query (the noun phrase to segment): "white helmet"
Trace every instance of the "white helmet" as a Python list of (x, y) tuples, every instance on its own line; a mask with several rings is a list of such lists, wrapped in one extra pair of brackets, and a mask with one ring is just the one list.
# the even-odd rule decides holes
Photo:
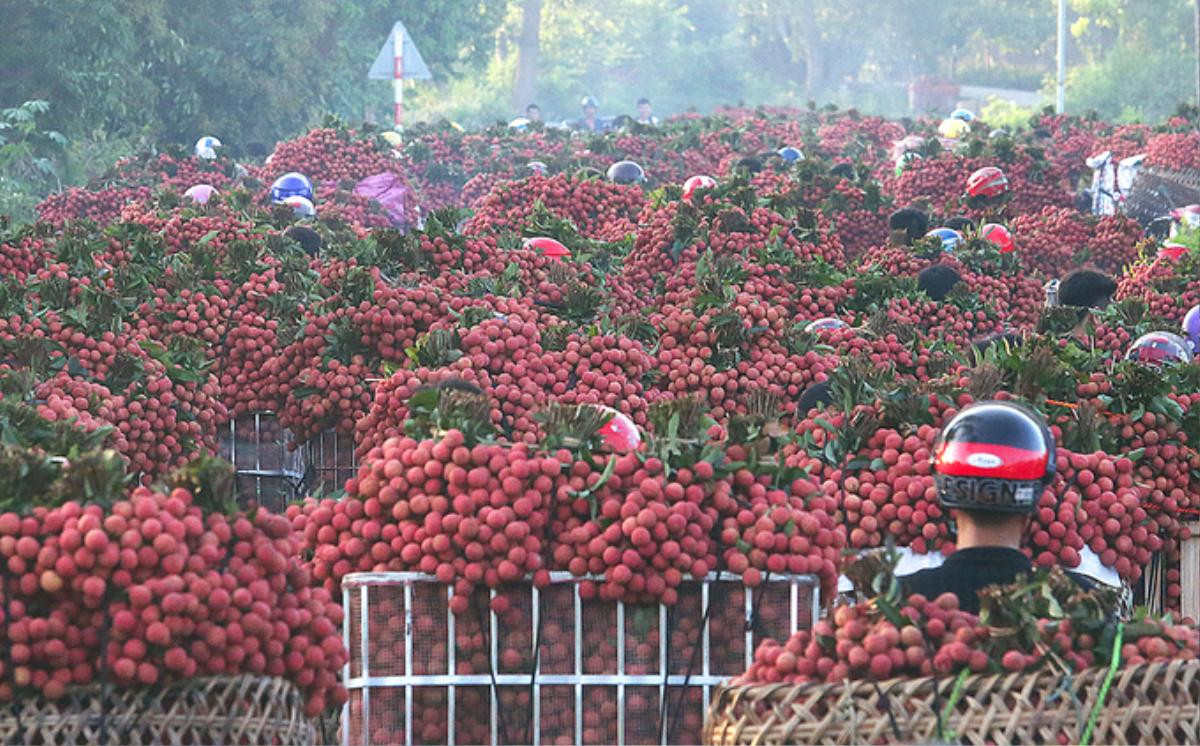
[(295, 215), (302, 218), (314, 218), (316, 215), (315, 207), (309, 199), (300, 195), (292, 195), (283, 199), (280, 204), (291, 207)]
[(205, 136), (198, 139), (194, 147), (194, 154), (197, 158), (206, 159), (216, 159), (216, 148), (222, 147), (222, 143), (218, 138), (211, 136)]

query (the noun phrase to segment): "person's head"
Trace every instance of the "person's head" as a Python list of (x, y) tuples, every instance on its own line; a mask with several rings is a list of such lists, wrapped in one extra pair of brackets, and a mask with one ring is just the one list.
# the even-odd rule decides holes
[(649, 119), (652, 113), (652, 104), (648, 98), (642, 97), (637, 100), (636, 107), (638, 118), (642, 120)]
[(974, 228), (974, 223), (970, 218), (963, 216), (957, 216), (947, 219), (943, 225), (965, 235), (969, 230)]
[(833, 166), (830, 170), (831, 175), (846, 179), (853, 179), (855, 175), (854, 167), (848, 163), (840, 163)]
[(542, 121), (542, 113), (540, 107), (534, 103), (530, 103), (525, 109), (525, 117), (531, 122), (538, 122)]
[(796, 407), (796, 413), (798, 417), (803, 417), (814, 408), (824, 407), (832, 403), (833, 399), (830, 384), (826, 381), (810, 385), (801, 394), (797, 400)]
[(323, 243), (321, 236), (311, 227), (303, 225), (293, 225), (284, 231), (284, 235), (299, 244), (308, 256), (313, 257), (318, 256), (322, 247)]
[(914, 207), (909, 206), (894, 211), (889, 217), (889, 229), (893, 235), (898, 237), (899, 241), (910, 245), (924, 236), (928, 232), (929, 219), (926, 213)]
[(735, 167), (750, 174), (756, 174), (762, 171), (764, 167), (763, 161), (759, 158), (755, 156), (748, 156), (740, 159), (736, 162)]
[(1041, 415), (1022, 405), (1009, 401), (982, 401), (964, 408), (940, 431), (934, 448), (933, 467), (939, 502), (954, 514), (958, 522), (959, 546), (1009, 546), (1018, 549), (1025, 525), (1056, 471), (1056, 454), (1054, 437)]
[(581, 100), (581, 106), (584, 117), (590, 119), (595, 118), (598, 110), (598, 102), (595, 97), (588, 95)]
[(470, 394), (481, 395), (485, 393), (477, 384), (458, 377), (452, 377), (441, 380), (433, 386), (440, 391), (457, 391)]
[(922, 270), (917, 277), (917, 287), (933, 300), (940, 302), (944, 300), (961, 278), (958, 272), (951, 266), (944, 264), (936, 264)]
[(1078, 308), (1081, 320), (1088, 315), (1090, 309), (1099, 309), (1108, 305), (1117, 289), (1117, 283), (1109, 276), (1099, 271), (1087, 269), (1080, 269), (1068, 273), (1059, 283), (1058, 294), (1060, 305)]
[(999, 331), (978, 338), (972, 341), (972, 346), (978, 355), (983, 355), (990, 347), (1007, 345), (1009, 347), (1018, 347), (1022, 345), (1024, 340), (1021, 334), (1013, 331)]

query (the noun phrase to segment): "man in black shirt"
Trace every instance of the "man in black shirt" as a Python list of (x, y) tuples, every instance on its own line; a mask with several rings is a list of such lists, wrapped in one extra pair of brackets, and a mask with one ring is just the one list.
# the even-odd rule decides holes
[[(975, 614), (980, 611), (979, 591), (985, 587), (1013, 582), (1020, 574), (1031, 574), (1033, 565), (1020, 549), (1030, 517), (1056, 470), (1054, 438), (1040, 416), (1020, 405), (1006, 401), (984, 401), (963, 409), (941, 432), (934, 453), (935, 478), (940, 502), (953, 513), (957, 526), (957, 550), (940, 567), (923, 570), (899, 579), (906, 593), (919, 593), (930, 599), (948, 591), (957, 595), (961, 609)], [(1073, 576), (1080, 585), (1091, 587), (1091, 582), (1079, 576)]]

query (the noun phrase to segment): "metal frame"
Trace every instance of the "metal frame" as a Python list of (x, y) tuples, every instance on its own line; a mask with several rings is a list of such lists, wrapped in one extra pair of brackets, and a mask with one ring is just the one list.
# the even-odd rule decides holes
[[(276, 418), (276, 413), (269, 411), (256, 411), (231, 419), (221, 434), (219, 446), (221, 454), (234, 465), (236, 478), (252, 478), (254, 489), (250, 492), (239, 492), (238, 499), (263, 501), (266, 480), (277, 480), (287, 486), (290, 491), (288, 501), (297, 497), (303, 485), (306, 472), (306, 454), (300, 450), (288, 450), (286, 442), (264, 435), (264, 421)], [(264, 448), (278, 448), (279, 458), (279, 468), (268, 468), (263, 465)], [(250, 419), (250, 429), (248, 433), (242, 424)], [(248, 443), (249, 447), (239, 447), (239, 443)]]
[[(353, 436), (330, 430), (325, 430), (307, 440), (303, 447), (306, 464), (303, 477), (304, 487), (310, 491), (321, 490), (327, 494), (341, 489), (346, 478), (356, 476), (360, 465)], [(349, 464), (345, 465), (340, 464), (343, 445), (348, 440)], [(331, 462), (324, 457), (329, 443), (332, 456)], [(344, 478), (339, 472), (346, 472), (349, 476)]]
[[(540, 746), (541, 728), (540, 696), (542, 686), (574, 687), (574, 742), (582, 743), (584, 687), (615, 687), (617, 700), (617, 744), (625, 746), (625, 688), (631, 686), (659, 688), (660, 706), (671, 688), (702, 689), (704, 702), (710, 701), (712, 688), (728, 679), (728, 675), (713, 674), (710, 664), (710, 623), (701, 628), (702, 664), (700, 672), (687, 675), (668, 673), (668, 650), (667, 607), (659, 604), (659, 673), (638, 676), (625, 673), (625, 603), (616, 601), (617, 674), (585, 674), (583, 667), (583, 603), (578, 584), (583, 579), (566, 572), (551, 572), (551, 583), (573, 585), (574, 674), (542, 674), (540, 656), (534, 655), (535, 673), (455, 674), (455, 617), (447, 605), (453, 594), (452, 586), (442, 586), (446, 593), (447, 674), (413, 675), (413, 586), (417, 584), (439, 584), (434, 576), (411, 572), (369, 572), (348, 574), (341, 584), (346, 623), (343, 635), (349, 650), (351, 595), (358, 593), (361, 654), (358, 676), (351, 676), (351, 661), (343, 669), (343, 684), (350, 690), (361, 690), (362, 712), (361, 736), (363, 745), (370, 743), (370, 696), (372, 688), (405, 688), (405, 744), (413, 744), (413, 691), (421, 686), (447, 689), (447, 744), (455, 744), (456, 691), (458, 687), (489, 687), (491, 744), (499, 744), (497, 687), (529, 687), (532, 679), (532, 744)], [(376, 587), (403, 585), (405, 609), (404, 675), (370, 676), (369, 591)], [(814, 575), (769, 575), (766, 583), (789, 583), (789, 634), (800, 629), (800, 588), (808, 588), (812, 596), (809, 629), (817, 622), (820, 605), (820, 583)], [(738, 576), (710, 573), (700, 584), (702, 610), (708, 610), (711, 584), (738, 582)], [(497, 671), (497, 615), (488, 609), (491, 670)], [(541, 598), (539, 589), (529, 583), (531, 619), (536, 644)], [(342, 745), (351, 746), (350, 704), (342, 706)], [(754, 631), (746, 624), (745, 665), (753, 663)], [(743, 595), (747, 623), (754, 613), (754, 595), (748, 588)], [(666, 744), (669, 725), (665, 717), (660, 725), (659, 742)]]

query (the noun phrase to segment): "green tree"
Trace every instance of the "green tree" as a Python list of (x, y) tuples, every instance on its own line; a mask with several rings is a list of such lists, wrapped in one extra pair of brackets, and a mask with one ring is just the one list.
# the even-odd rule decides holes
[(208, 0), (200, 4), (191, 0), (0, 0), (0, 16), (5, 26), (5, 43), (0, 46), (0, 104), (39, 99), (54, 103), (47, 123), (69, 132), (139, 133), (148, 128), (154, 137), (188, 143), (203, 134), (215, 134), (233, 146), (255, 140), (269, 141), (292, 134), (331, 110), (358, 118), (369, 100), (386, 101), (387, 86), (366, 84), (366, 71), (395, 20), (404, 21), (436, 74), (444, 79), (468, 72), (485, 62), (494, 49), (494, 31), (508, 6), (506, 0), (449, 0), (437, 3), (381, 0)]
[(1180, 103), (1193, 100), (1195, 83), (1193, 69), (1195, 50), (1192, 0), (1072, 0), (1071, 9), (1077, 14), (1071, 29), (1075, 43), (1074, 50), (1083, 60), (1068, 71), (1066, 105), (1072, 113), (1093, 110), (1106, 117), (1130, 120), (1157, 120), (1171, 114)]
[(66, 138), (57, 131), (42, 128), (38, 121), (49, 109), (48, 102), (36, 100), (25, 102), (21, 106), (0, 110), (0, 215), (7, 215), (21, 219), (33, 218), (33, 207), (40, 195), (60, 185), (60, 165)]
[(148, 71), (146, 50), (155, 48), (163, 37), (165, 11), (161, 0), (125, 3), (114, 0), (0, 0), (0, 17), (3, 21), (5, 41), (0, 47), (0, 104), (13, 105), (26, 100), (45, 100), (55, 104), (46, 117), (46, 124), (64, 131), (100, 125), (112, 129), (125, 123), (134, 128), (152, 119), (157, 90)]

